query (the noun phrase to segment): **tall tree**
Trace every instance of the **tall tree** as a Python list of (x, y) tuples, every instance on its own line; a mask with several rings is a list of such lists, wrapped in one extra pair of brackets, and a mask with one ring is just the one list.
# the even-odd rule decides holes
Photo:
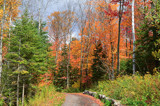
[(100, 40), (99, 40), (96, 45), (96, 47), (94, 52), (94, 56), (92, 68), (93, 72), (92, 81), (97, 84), (98, 84), (98, 81), (101, 80), (102, 80), (102, 79), (105, 74), (106, 73), (105, 68), (102, 62), (104, 61), (102, 61), (105, 57), (105, 55), (103, 51), (102, 45)]
[(3, 15), (1, 27), (1, 33), (0, 46), (0, 84), (1, 86), (1, 82), (2, 70), (3, 70), (2, 67), (3, 64), (2, 59), (2, 55), (3, 41), (4, 28), (5, 20), (5, 14), (6, 4), (6, 0), (4, 0), (3, 3)]
[[(61, 64), (58, 63), (58, 59), (62, 59), (60, 60), (63, 61), (64, 61), (64, 57), (66, 57), (65, 60), (66, 58), (65, 62), (67, 59), (67, 64), (66, 63), (62, 65), (66, 65), (67, 66), (62, 66), (64, 67), (66, 71), (66, 75), (67, 79), (66, 78), (67, 86), (65, 87), (69, 88), (69, 75), (70, 59), (70, 42), (69, 45), (69, 52), (68, 50), (66, 52), (66, 48), (67, 49), (68, 49), (67, 45), (68, 38), (69, 36), (69, 40), (71, 43), (70, 39), (71, 40), (72, 27), (74, 20), (74, 12), (73, 12), (70, 10), (65, 10), (67, 11), (58, 12), (60, 11), (52, 13), (48, 18), (49, 18), (49, 23), (48, 23), (50, 35), (53, 38), (54, 42), (53, 49), (56, 49), (53, 51), (57, 52), (55, 54), (55, 61), (58, 66), (57, 67)], [(59, 53), (60, 48), (61, 44), (63, 46), (62, 49), (63, 47), (63, 52), (65, 52), (67, 53), (63, 53), (63, 55), (59, 55)], [(59, 56), (59, 58), (57, 57)], [(63, 58), (60, 58), (61, 57)]]
[[(13, 28), (12, 29), (11, 34), (10, 45), (10, 49), (6, 56), (4, 57), (10, 62), (9, 66), (10, 64), (9, 68), (4, 66), (5, 69), (4, 72), (8, 72), (8, 76), (4, 76), (8, 79), (7, 85), (9, 85), (4, 87), (6, 88), (3, 92), (5, 96), (8, 96), (9, 95), (7, 91), (7, 89), (10, 89), (13, 94), (16, 92), (17, 97), (17, 103), (15, 104), (19, 105), (19, 101), (20, 97), (22, 99), (20, 95), (24, 95), (22, 96), (23, 98), (25, 93), (25, 97), (27, 97), (32, 93), (33, 95), (33, 85), (31, 84), (36, 84), (38, 81), (40, 77), (40, 74), (44, 74), (48, 69), (48, 63), (47, 65), (48, 59), (48, 51), (50, 44), (48, 44), (48, 41), (46, 36), (46, 32), (40, 31), (41, 33), (39, 36), (37, 28), (38, 28), (38, 24), (29, 17), (27, 11), (26, 11), (22, 17), (22, 19), (16, 21), (15, 23), (15, 27)], [(12, 98), (9, 97), (14, 104), (15, 102), (15, 95), (11, 95), (14, 97)], [(24, 87), (24, 83), (26, 85), (25, 88), (22, 88), (23, 85)], [(18, 84), (13, 84), (16, 82)], [(41, 26), (42, 28), (44, 27), (42, 26)], [(14, 78), (17, 77), (17, 79)]]
[(134, 17), (134, 4), (135, 0), (132, 0), (132, 29), (133, 43), (133, 76), (135, 73), (135, 30)]
[(121, 28), (121, 23), (123, 10), (123, 6), (124, 0), (119, 0), (119, 5), (120, 3), (119, 10), (119, 18), (118, 31), (118, 39), (117, 52), (117, 74), (119, 74), (120, 70), (120, 61), (119, 54), (120, 56), (119, 50), (120, 46), (120, 42)]
[(82, 91), (82, 85), (83, 75), (82, 77), (83, 71), (83, 57), (84, 59), (83, 52), (84, 52), (83, 47), (83, 41), (84, 43), (83, 38), (84, 30), (86, 23), (86, 18), (85, 14), (82, 9), (82, 5), (78, 5), (80, 6), (81, 14), (80, 18), (79, 19), (79, 25), (78, 23), (79, 27), (81, 36), (81, 54), (80, 59), (81, 57), (80, 70), (80, 88)]

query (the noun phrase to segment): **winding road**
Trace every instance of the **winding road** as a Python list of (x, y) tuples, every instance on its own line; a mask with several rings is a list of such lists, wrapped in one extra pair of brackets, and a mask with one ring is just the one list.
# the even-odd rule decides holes
[(66, 94), (66, 96), (64, 104), (61, 106), (102, 106), (103, 104), (99, 101), (101, 100), (96, 99), (93, 97), (79, 93), (75, 93), (77, 94)]

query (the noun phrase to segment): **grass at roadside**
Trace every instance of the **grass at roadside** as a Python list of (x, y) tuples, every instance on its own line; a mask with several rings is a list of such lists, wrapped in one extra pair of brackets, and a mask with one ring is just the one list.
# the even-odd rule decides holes
[(65, 98), (65, 94), (57, 92), (56, 91), (55, 87), (52, 85), (53, 86), (49, 85), (51, 86), (46, 86), (39, 88), (39, 89), (36, 94), (34, 98), (30, 98), (29, 101), (29, 103), (25, 103), (25, 106), (61, 106), (64, 102)]
[(131, 76), (126, 76), (120, 77), (113, 81), (100, 81), (98, 84), (98, 86), (96, 86), (93, 88), (89, 90), (94, 91), (98, 93), (103, 94), (114, 99), (121, 100), (122, 104), (131, 105), (139, 106), (140, 105), (146, 106), (148, 105), (155, 106), (159, 106), (160, 104), (160, 74), (153, 75), (147, 74), (143, 77), (138, 75), (133, 77)]

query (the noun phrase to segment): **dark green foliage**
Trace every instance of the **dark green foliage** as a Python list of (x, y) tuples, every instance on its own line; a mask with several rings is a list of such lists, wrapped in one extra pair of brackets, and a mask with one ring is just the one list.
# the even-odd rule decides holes
[(79, 88), (70, 88), (68, 89), (64, 89), (63, 92), (68, 93), (77, 93), (81, 92)]
[(105, 58), (105, 55), (104, 55), (102, 46), (101, 41), (98, 41), (96, 46), (96, 50), (94, 52), (94, 57), (96, 58), (93, 59), (93, 63), (92, 67), (93, 73), (92, 81), (96, 83), (98, 82), (98, 80), (102, 79), (105, 74), (104, 68), (105, 69), (102, 62), (102, 58)]
[(159, 38), (160, 40), (160, 14), (159, 16), (160, 8), (159, 1), (153, 1), (150, 10), (147, 10), (148, 13), (144, 20), (143, 25), (141, 25), (140, 30), (138, 32), (137, 50), (136, 53), (136, 63), (138, 66), (139, 70), (141, 74), (145, 74), (147, 72), (151, 72), (149, 73), (153, 74), (153, 70), (154, 68), (159, 66), (160, 65), (160, 61), (156, 60), (152, 54), (152, 52), (157, 51), (158, 51), (158, 47), (155, 46), (155, 41), (156, 43)]
[(156, 68), (160, 63), (160, 62), (155, 59), (152, 54), (152, 52), (157, 50), (157, 49), (154, 44), (156, 41), (156, 40), (160, 38), (160, 34), (158, 32), (159, 29), (158, 28), (156, 25), (151, 25), (151, 23), (146, 20), (145, 21), (143, 25), (142, 25), (140, 30), (139, 31), (139, 36), (138, 36), (139, 38), (137, 42), (138, 47), (137, 45), (136, 58), (136, 64), (138, 64), (139, 72), (144, 75), (147, 72), (151, 72), (149, 73), (153, 74), (153, 70), (155, 66)]
[[(152, 55), (156, 58), (154, 59), (160, 62), (160, 39), (159, 39), (155, 42), (155, 46), (156, 50), (152, 52)], [(156, 70), (159, 70), (160, 72), (160, 64), (158, 64), (156, 68)]]
[(62, 47), (62, 52), (61, 56), (63, 57), (61, 62), (60, 63), (59, 69), (56, 71), (58, 71), (55, 75), (55, 81), (54, 79), (55, 82), (54, 83), (56, 87), (60, 87), (65, 88), (66, 86), (66, 79), (67, 71), (68, 57), (68, 52), (67, 54), (68, 50), (68, 49), (66, 45), (64, 45), (63, 49)]
[[(37, 25), (35, 21), (31, 19), (26, 11), (22, 17), (22, 19), (15, 22), (15, 26), (16, 27), (12, 28), (10, 40), (7, 42), (10, 42), (9, 48), (8, 52), (5, 57), (6, 61), (4, 62), (3, 69), (3, 82), (8, 84), (4, 85), (5, 89), (3, 91), (4, 95), (9, 98), (8, 99), (8, 103), (12, 103), (11, 102), (15, 103), (16, 99), (17, 83), (18, 74), (19, 76), (19, 96), (21, 99), (22, 95), (22, 87), (24, 83), (25, 85), (25, 96), (26, 98), (33, 95), (35, 93), (34, 89), (34, 85), (38, 83), (39, 79), (39, 76), (44, 73), (48, 70), (48, 61), (49, 63), (48, 56), (49, 48), (50, 44), (49, 44), (47, 39), (46, 32), (41, 31), (39, 35), (38, 32)], [(44, 27), (44, 24), (41, 26)]]
[(120, 63), (120, 67), (121, 65), (120, 70), (120, 74), (122, 75), (126, 74), (126, 69), (128, 68), (127, 61), (128, 60), (121, 60)]
[(58, 91), (60, 91), (65, 88), (66, 88), (67, 82), (67, 65), (68, 65), (69, 77), (69, 81), (70, 85), (73, 85), (78, 80), (80, 75), (78, 75), (79, 70), (78, 68), (76, 69), (77, 68), (72, 68), (70, 64), (68, 64), (68, 51), (69, 51), (67, 45), (63, 45), (65, 46), (62, 48), (62, 54), (61, 52), (62, 59), (60, 63), (58, 64), (60, 65), (54, 74), (54, 78), (53, 82), (55, 86), (56, 86)]

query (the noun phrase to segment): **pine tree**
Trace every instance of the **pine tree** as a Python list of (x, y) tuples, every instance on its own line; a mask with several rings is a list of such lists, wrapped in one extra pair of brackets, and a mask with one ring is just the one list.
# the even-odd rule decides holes
[(145, 74), (147, 72), (151, 72), (149, 73), (153, 74), (153, 70), (154, 68), (159, 66), (160, 62), (160, 61), (156, 60), (152, 54), (154, 52), (159, 50), (158, 46), (155, 46), (155, 43), (158, 44), (158, 39), (160, 39), (160, 26), (159, 28), (160, 22), (160, 14), (159, 16), (160, 10), (159, 1), (153, 1), (151, 4), (151, 8), (149, 11), (147, 8), (147, 15), (143, 21), (143, 23), (140, 28), (138, 32), (138, 38), (137, 45), (138, 45), (136, 53), (137, 53), (137, 59), (136, 61), (141, 74)]
[(96, 46), (96, 50), (94, 51), (94, 55), (95, 59), (94, 57), (93, 62), (94, 62), (92, 66), (93, 74), (92, 81), (96, 83), (98, 83), (98, 80), (101, 80), (105, 74), (104, 68), (105, 69), (102, 62), (102, 58), (105, 58), (105, 55), (104, 55), (102, 46), (101, 41), (98, 41)]
[(67, 54), (68, 50), (67, 45), (64, 45), (63, 49), (62, 47), (62, 54), (61, 52), (62, 60), (60, 63), (60, 66), (58, 70), (58, 74), (57, 72), (56, 77), (55, 81), (56, 81), (55, 85), (58, 87), (65, 88), (66, 87), (66, 83), (67, 81), (66, 80), (67, 76), (66, 78), (67, 72), (67, 66), (68, 62), (67, 58), (68, 56), (68, 52)]
[[(5, 90), (3, 91), (5, 96), (8, 97), (9, 102), (13, 102), (15, 105), (15, 101), (18, 106), (19, 102), (19, 98), (24, 97), (24, 93), (26, 98), (33, 95), (34, 93), (34, 85), (38, 83), (40, 75), (45, 73), (48, 69), (48, 56), (49, 48), (50, 44), (49, 44), (46, 36), (46, 32), (43, 32), (41, 28), (41, 34), (38, 34), (37, 24), (36, 23), (33, 19), (29, 17), (27, 10), (22, 17), (22, 19), (16, 21), (14, 26), (16, 27), (12, 28), (10, 40), (10, 49), (5, 57), (8, 63), (9, 60), (9, 68), (6, 62), (4, 65), (5, 68), (4, 73), (4, 78), (8, 78), (7, 86), (5, 86)], [(18, 99), (16, 101), (15, 97), (16, 98)]]

